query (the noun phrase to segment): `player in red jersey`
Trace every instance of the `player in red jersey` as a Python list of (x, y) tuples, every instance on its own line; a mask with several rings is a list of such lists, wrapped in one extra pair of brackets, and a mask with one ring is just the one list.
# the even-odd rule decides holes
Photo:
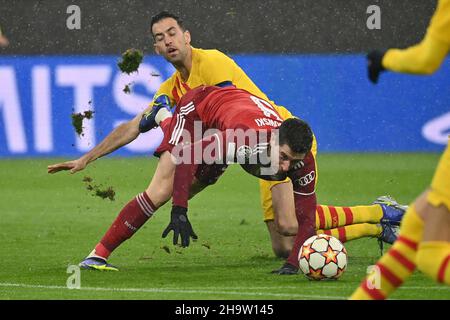
[[(156, 94), (152, 103), (145, 111), (114, 129), (105, 139), (84, 155), (77, 159), (48, 166), (48, 173), (55, 173), (66, 169), (73, 173), (79, 172), (92, 162), (135, 140), (141, 132), (146, 132), (155, 126), (154, 108), (173, 107), (188, 91), (201, 85), (222, 85), (232, 84), (239, 88), (244, 89), (256, 96), (268, 100), (267, 96), (259, 90), (238, 65), (231, 59), (217, 50), (204, 50), (192, 48), (190, 44), (191, 37), (179, 18), (167, 12), (162, 12), (152, 18), (151, 27), (155, 50), (176, 68), (176, 72), (164, 82)], [(119, 270), (108, 262), (110, 255), (125, 241), (134, 235), (155, 213), (163, 205), (171, 198), (175, 165), (170, 161), (170, 152), (162, 152), (157, 167), (151, 180), (145, 191), (132, 198), (120, 211), (116, 218), (103, 236), (93, 249), (80, 264), (81, 268), (100, 270)], [(383, 198), (376, 199), (373, 205), (344, 207), (317, 205), (317, 232), (333, 235), (342, 241), (346, 241), (366, 236), (373, 236), (390, 244), (396, 239), (395, 228), (390, 222), (401, 219), (404, 209), (391, 199)], [(291, 250), (297, 227), (291, 181), (272, 181), (260, 180), (261, 202), (264, 214), (264, 220), (268, 228), (274, 253), (279, 257), (286, 258)], [(284, 120), (293, 116), (287, 110), (272, 103), (271, 103)], [(294, 270), (280, 269), (280, 274), (293, 274)], [(313, 155), (317, 150), (317, 145), (314, 140), (312, 149)], [(164, 122), (157, 121), (160, 126), (164, 127)]]
[(259, 178), (267, 180), (284, 180), (287, 176), (292, 180), (298, 229), (293, 248), (285, 264), (298, 267), (298, 252), (300, 247), (307, 238), (316, 234), (315, 227), (316, 193), (315, 195), (316, 169), (315, 160), (311, 150), (313, 139), (312, 131), (306, 122), (296, 118), (292, 118), (284, 121), (270, 103), (251, 94), (244, 90), (228, 87), (222, 88), (210, 86), (202, 86), (188, 92), (182, 99), (169, 125), (163, 128), (165, 135), (162, 145), (158, 152), (170, 150), (176, 165), (173, 188), (173, 204), (170, 223), (163, 233), (164, 238), (170, 231), (174, 231), (173, 243), (177, 245), (180, 234), (182, 247), (188, 246), (191, 238), (197, 238), (187, 217), (188, 201), (194, 179), (204, 186), (214, 183), (224, 171), (229, 163), (239, 163), (245, 171)]

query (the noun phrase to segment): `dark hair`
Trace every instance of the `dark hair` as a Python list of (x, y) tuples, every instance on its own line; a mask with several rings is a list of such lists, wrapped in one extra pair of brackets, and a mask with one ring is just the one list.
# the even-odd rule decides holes
[(163, 11), (155, 15), (151, 18), (150, 32), (153, 34), (152, 32), (152, 28), (154, 24), (162, 20), (167, 18), (171, 18), (175, 20), (182, 30), (184, 31), (186, 30), (183, 23), (183, 20), (179, 17), (173, 14), (166, 11)]
[(311, 150), (313, 139), (313, 133), (309, 125), (304, 121), (297, 118), (290, 118), (282, 122), (279, 128), (279, 146), (287, 144), (294, 153), (307, 153)]

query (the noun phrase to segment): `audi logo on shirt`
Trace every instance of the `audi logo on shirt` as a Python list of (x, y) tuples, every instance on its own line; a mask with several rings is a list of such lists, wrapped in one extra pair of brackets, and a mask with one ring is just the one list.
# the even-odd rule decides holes
[(315, 171), (311, 171), (311, 172), (300, 178), (296, 180), (297, 183), (302, 186), (305, 186), (309, 184), (314, 181), (315, 177)]

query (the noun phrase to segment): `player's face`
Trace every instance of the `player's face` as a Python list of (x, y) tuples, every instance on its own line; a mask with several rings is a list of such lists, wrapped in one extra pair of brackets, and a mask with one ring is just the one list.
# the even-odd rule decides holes
[(171, 18), (166, 18), (154, 24), (152, 28), (152, 33), (155, 41), (154, 45), (156, 53), (163, 56), (168, 62), (175, 64), (183, 63), (184, 62), (190, 47), (190, 35), (189, 31), (183, 31), (180, 27), (175, 19)]
[(302, 153), (296, 153), (292, 151), (290, 147), (286, 144), (279, 146), (279, 173), (284, 172), (286, 172), (293, 168), (298, 162), (303, 160), (305, 158), (306, 154)]

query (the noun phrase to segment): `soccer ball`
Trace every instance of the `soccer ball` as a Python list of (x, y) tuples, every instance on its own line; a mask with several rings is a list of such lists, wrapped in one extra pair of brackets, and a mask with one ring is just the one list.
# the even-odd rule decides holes
[(305, 241), (299, 252), (299, 257), (298, 255), (300, 269), (308, 279), (313, 280), (337, 279), (342, 275), (346, 268), (347, 264), (347, 251), (341, 242), (337, 239), (335, 237), (323, 234), (319, 234), (311, 237)]

